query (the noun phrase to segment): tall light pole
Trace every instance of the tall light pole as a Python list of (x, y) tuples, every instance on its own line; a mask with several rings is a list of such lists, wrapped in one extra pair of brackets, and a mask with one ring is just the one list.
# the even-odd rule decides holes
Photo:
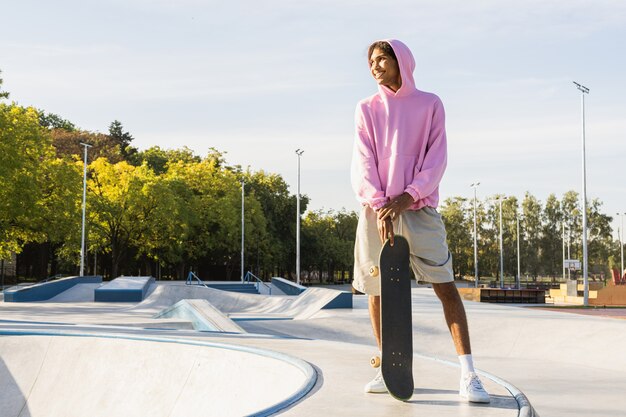
[(581, 100), (582, 116), (581, 114), (582, 126), (582, 233), (583, 255), (583, 271), (584, 293), (584, 306), (588, 306), (589, 291), (588, 280), (587, 244), (587, 215), (586, 186), (586, 165), (585, 142), (585, 102), (584, 98), (585, 94), (589, 94), (590, 89), (574, 81), (574, 83), (579, 91), (581, 91)]
[(87, 158), (88, 148), (92, 147), (92, 145), (85, 143), (80, 143), (80, 145), (84, 146), (84, 165), (83, 188), (82, 211), (82, 227), (81, 240), (80, 263), (80, 270), (79, 275), (82, 276), (84, 275), (85, 245), (85, 230), (86, 208), (86, 187), (87, 165)]
[(243, 284), (244, 278), (244, 258), (245, 244), (244, 246), (245, 240), (245, 215), (244, 217), (245, 212), (244, 208), (245, 200), (245, 196), (244, 192), (245, 188), (245, 183), (243, 179), (241, 181), (241, 281)]
[(519, 214), (516, 209), (517, 236), (517, 281), (516, 286), (517, 284), (517, 289), (521, 289), (521, 283), (520, 252), (520, 235), (519, 218)]
[(297, 166), (298, 170), (297, 179), (297, 214), (296, 237), (296, 281), (299, 286), (300, 284), (300, 217), (301, 219), (300, 212), (300, 158), (304, 151), (305, 150), (298, 149), (294, 152), (296, 152), (298, 160)]
[(563, 259), (562, 266), (562, 279), (565, 280), (566, 276), (566, 272), (565, 267), (566, 269), (565, 263), (566, 259), (565, 244), (565, 223), (563, 219), (562, 222), (562, 261)]
[(504, 288), (504, 284), (503, 261), (503, 237), (502, 214), (502, 201), (507, 197), (499, 197), (496, 199), (499, 203), (499, 222), (500, 226), (499, 235), (500, 259), (500, 284), (501, 282), (500, 288)]
[(621, 226), (619, 229), (619, 235), (618, 237), (620, 241), (621, 262), (620, 277), (624, 274), (624, 245), (623, 240), (624, 230), (623, 221), (623, 217), (626, 213), (617, 213), (618, 217), (619, 215), (621, 219)]
[(477, 288), (479, 280), (478, 269), (478, 265), (477, 242), (477, 198), (476, 196), (477, 192), (477, 188), (480, 184), (480, 182), (476, 182), (470, 185), (474, 190), (474, 207), (473, 211), (474, 217), (474, 255), (475, 277), (475, 288)]

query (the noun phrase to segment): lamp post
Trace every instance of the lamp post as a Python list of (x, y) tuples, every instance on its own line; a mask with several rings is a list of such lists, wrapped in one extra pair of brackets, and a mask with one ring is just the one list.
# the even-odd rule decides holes
[(562, 261), (563, 259), (562, 266), (562, 279), (565, 280), (566, 273), (565, 266), (566, 255), (565, 248), (565, 223), (563, 219), (562, 224)]
[(82, 225), (81, 240), (80, 263), (80, 270), (79, 275), (82, 276), (84, 275), (85, 245), (85, 229), (86, 207), (86, 185), (87, 163), (87, 158), (88, 148), (92, 147), (92, 145), (85, 143), (80, 142), (80, 145), (84, 146), (84, 165), (83, 188), (82, 211)]
[(476, 182), (470, 185), (474, 190), (474, 206), (473, 210), (474, 218), (474, 250), (475, 282), (475, 286), (477, 289), (479, 280), (478, 269), (478, 265), (477, 242), (477, 198), (476, 196), (477, 192), (477, 188), (480, 184), (480, 182)]
[(245, 193), (244, 195), (245, 187), (245, 183), (243, 179), (241, 181), (241, 282), (244, 283), (244, 258), (245, 244), (244, 246), (245, 240), (245, 215), (244, 217), (245, 212), (244, 207), (245, 209)]
[(504, 284), (503, 261), (503, 237), (502, 214), (502, 201), (507, 197), (499, 197), (494, 200), (499, 201), (499, 224), (500, 228), (499, 233), (499, 237), (500, 259), (500, 288), (504, 288)]
[(623, 221), (623, 217), (626, 213), (617, 213), (618, 216), (620, 216), (621, 222), (621, 226), (619, 229), (619, 234), (618, 239), (619, 237), (620, 245), (621, 261), (620, 278), (624, 273), (624, 247), (623, 238), (624, 230)]
[(516, 284), (518, 290), (521, 288), (521, 272), (520, 263), (521, 265), (520, 258), (520, 235), (519, 218), (519, 214), (516, 209), (517, 236), (517, 280)]
[(298, 170), (297, 177), (297, 214), (296, 237), (296, 281), (299, 286), (300, 284), (300, 217), (301, 219), (300, 212), (300, 158), (304, 151), (305, 150), (298, 149), (294, 152), (297, 154), (298, 161), (297, 166)]
[(585, 142), (585, 102), (584, 98), (585, 94), (589, 94), (590, 89), (574, 81), (573, 82), (581, 93), (582, 123), (581, 122), (582, 128), (582, 229), (583, 263), (584, 302), (584, 306), (588, 306), (589, 291), (588, 280), (587, 244), (587, 215), (586, 186), (586, 165)]

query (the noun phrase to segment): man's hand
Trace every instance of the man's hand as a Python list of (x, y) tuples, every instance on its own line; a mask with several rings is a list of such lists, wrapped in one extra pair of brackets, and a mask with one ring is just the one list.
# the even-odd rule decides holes
[(388, 238), (392, 247), (394, 243), (394, 239), (393, 226), (391, 219), (388, 217), (382, 220), (378, 219), (377, 224), (380, 238), (383, 245), (387, 238)]
[(394, 242), (393, 223), (392, 225), (393, 220), (413, 204), (413, 198), (408, 193), (404, 193), (399, 196), (389, 201), (387, 204), (377, 211), (377, 216), (378, 220), (377, 222), (379, 234), (382, 244), (388, 237), (390, 243), (393, 247)]

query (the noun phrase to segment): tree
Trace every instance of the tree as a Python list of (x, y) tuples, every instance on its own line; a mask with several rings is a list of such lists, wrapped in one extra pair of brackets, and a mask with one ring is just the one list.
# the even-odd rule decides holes
[(500, 259), (499, 236), (500, 231), (499, 220), (499, 204), (497, 201), (498, 198), (505, 198), (505, 195), (497, 194), (487, 199), (486, 206), (484, 213), (484, 217), (480, 223), (484, 225), (481, 232), (481, 255), (479, 258), (479, 265), (484, 265), (480, 268), (493, 277), (499, 277), (500, 273)]
[[(297, 203), (296, 196), (289, 193), (288, 186), (282, 177), (277, 174), (267, 173), (261, 170), (256, 172), (249, 172), (242, 176), (246, 182), (246, 188), (255, 195), (261, 205), (266, 222), (268, 245), (266, 263), (277, 268), (273, 272), (277, 275), (288, 275), (295, 270), (296, 241), (296, 215)], [(301, 196), (300, 215), (304, 213), (308, 204), (308, 196)]]
[[(228, 279), (239, 264), (241, 222), (241, 185), (236, 173), (217, 166), (215, 159), (204, 159), (200, 162), (189, 162), (179, 161), (169, 165), (167, 176), (182, 181), (192, 194), (187, 201), (193, 212), (196, 219), (189, 233), (189, 239), (185, 244), (185, 258), (193, 264), (221, 265), (225, 267)], [(261, 205), (252, 191), (248, 188), (245, 203), (245, 230), (247, 246), (255, 249), (259, 252), (266, 249), (266, 224)], [(246, 251), (250, 260), (250, 251)]]
[(333, 210), (326, 211), (322, 210), (307, 213), (302, 222), (302, 240), (301, 249), (303, 271), (307, 272), (309, 277), (318, 276), (320, 280), (326, 280), (335, 281), (335, 272), (341, 272), (341, 281), (346, 280), (345, 272), (348, 271), (350, 277), (353, 267), (353, 260), (354, 242), (358, 220), (358, 215), (354, 212), (348, 212), (344, 210), (338, 212)]
[(151, 225), (149, 219), (158, 208), (159, 202), (158, 196), (151, 192), (157, 177), (146, 166), (136, 167), (130, 165), (124, 161), (112, 164), (102, 157), (89, 164), (91, 178), (88, 182), (89, 192), (88, 200), (89, 226), (89, 239), (92, 247), (100, 252), (108, 253), (111, 257), (111, 277), (117, 277), (124, 260), (128, 259), (129, 250), (146, 236)]
[(541, 220), (542, 216), (542, 209), (541, 202), (527, 191), (522, 204), (522, 218), (520, 222), (521, 244), (521, 255), (522, 271), (526, 271), (535, 279), (538, 277), (541, 270), (540, 259), (541, 248), (542, 226)]
[(129, 162), (136, 166), (138, 166), (145, 162), (157, 175), (165, 173), (169, 163), (174, 163), (180, 161), (189, 163), (192, 162), (200, 162), (201, 158), (194, 153), (191, 149), (184, 147), (180, 149), (162, 149), (158, 146), (154, 146), (142, 151), (139, 151), (130, 158)]
[[(1, 88), (3, 83), (3, 79), (1, 77), (0, 80), (0, 99), (5, 99), (9, 97), (9, 93), (5, 91), (2, 91)], [(0, 69), (0, 76), (2, 72)]]
[(611, 223), (613, 219), (609, 216), (600, 212), (603, 203), (597, 199), (593, 199), (588, 205), (588, 256), (589, 272), (606, 276), (609, 274), (608, 259), (611, 253), (611, 248), (613, 245)]
[(120, 152), (125, 159), (137, 152), (137, 149), (132, 147), (131, 144), (134, 138), (129, 132), (125, 132), (121, 122), (115, 119), (109, 126), (109, 135), (113, 140), (113, 141), (119, 145)]
[(506, 276), (517, 276), (517, 229), (518, 201), (515, 196), (506, 197), (502, 203), (502, 217), (503, 239), (503, 244), (504, 272)]
[(74, 266), (80, 264), (82, 189), (83, 162), (57, 158), (51, 158), (42, 162), (44, 180), (40, 204), (43, 211), (43, 215), (40, 222), (34, 222), (33, 226), (45, 235), (45, 241), (52, 246), (52, 273), (55, 274), (57, 260), (61, 260), (65, 264)]
[(28, 108), (0, 103), (0, 259), (6, 259), (12, 252), (19, 253), (26, 243), (44, 240), (44, 235), (32, 225), (40, 222), (44, 214), (40, 203), (44, 179), (43, 162), (51, 157), (53, 151), (48, 134), (39, 124), (37, 111), (33, 108)]
[(473, 264), (473, 245), (472, 240), (473, 222), (468, 215), (469, 211), (466, 208), (467, 199), (459, 197), (447, 198), (440, 210), (446, 229), (448, 244), (450, 252), (453, 258), (453, 267), (456, 275), (460, 278), (469, 273)]
[(122, 161), (123, 159), (119, 146), (110, 136), (103, 134), (90, 132), (78, 129), (73, 130), (59, 129), (52, 129), (50, 133), (52, 141), (57, 157), (62, 158), (72, 158), (76, 157), (82, 160), (84, 156), (84, 149), (81, 143), (87, 143), (93, 146), (89, 150), (89, 160), (94, 160), (100, 158), (105, 158), (111, 163), (116, 163)]
[(562, 274), (562, 233), (563, 217), (562, 206), (554, 194), (550, 194), (547, 199), (543, 213), (542, 220), (540, 263), (543, 274), (555, 277)]
[(39, 122), (41, 126), (51, 129), (62, 129), (70, 132), (76, 130), (75, 126), (74, 124), (58, 115), (51, 113), (46, 113), (42, 110), (38, 108), (39, 118)]

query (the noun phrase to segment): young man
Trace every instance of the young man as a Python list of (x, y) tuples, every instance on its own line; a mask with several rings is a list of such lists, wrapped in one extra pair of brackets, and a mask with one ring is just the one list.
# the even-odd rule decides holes
[[(377, 41), (369, 47), (368, 55), (370, 72), (378, 84), (378, 93), (360, 101), (357, 106), (355, 115), (356, 135), (352, 167), (352, 185), (362, 206), (357, 231), (355, 247), (354, 288), (369, 295), (369, 312), (375, 337), (380, 350), (380, 290), (378, 258), (383, 242), (388, 238), (393, 242), (394, 230), (408, 239), (411, 249), (411, 267), (416, 275), (431, 283), (436, 294), (442, 302), (444, 313), (461, 365), (460, 395), (470, 402), (490, 402), (489, 398), (473, 368), (468, 327), (464, 307), (454, 283), (451, 256), (447, 247), (445, 230), (441, 217), (435, 209), (438, 204), (438, 187), (445, 170), (447, 158), (444, 109), (441, 101), (436, 95), (415, 89), (413, 75), (415, 61), (408, 47), (398, 40)], [(387, 392), (380, 370), (375, 378), (365, 386), (365, 392)]]

